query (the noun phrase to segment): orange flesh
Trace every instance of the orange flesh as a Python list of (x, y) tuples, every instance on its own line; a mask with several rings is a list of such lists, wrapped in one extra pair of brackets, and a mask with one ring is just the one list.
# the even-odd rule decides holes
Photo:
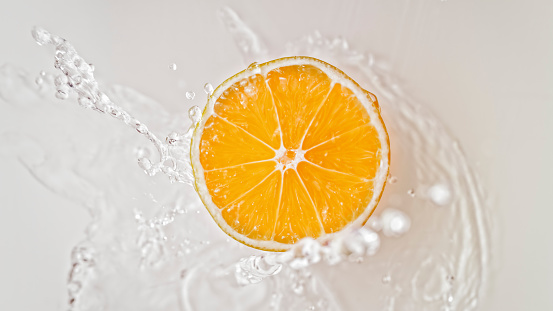
[(214, 106), (214, 114), (206, 121), (200, 144), (200, 162), (203, 168), (206, 185), (214, 204), (219, 208), (226, 223), (240, 234), (255, 240), (274, 241), (291, 245), (304, 237), (316, 238), (326, 233), (336, 232), (359, 217), (370, 202), (373, 195), (373, 183), (381, 158), (381, 144), (377, 131), (370, 123), (370, 118), (366, 109), (349, 88), (333, 82), (325, 73), (311, 65), (295, 65), (274, 69), (265, 76), (257, 74), (236, 83), (224, 91)]

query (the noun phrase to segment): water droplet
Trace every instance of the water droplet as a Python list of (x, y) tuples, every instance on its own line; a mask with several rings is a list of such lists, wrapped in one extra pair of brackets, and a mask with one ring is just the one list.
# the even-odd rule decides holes
[(444, 206), (450, 203), (451, 201), (452, 196), (450, 188), (447, 185), (443, 184), (436, 184), (434, 185), (428, 189), (428, 193), (427, 194), (431, 201), (435, 204), (439, 206)]
[(299, 295), (301, 295), (302, 294), (304, 290), (304, 286), (303, 286), (302, 282), (294, 282), (296, 283), (292, 284), (292, 288), (293, 292)]
[(46, 75), (46, 72), (42, 70), (42, 71), (39, 72), (39, 75), (43, 77), (47, 76)]
[(446, 280), (449, 284), (453, 284), (455, 280), (455, 279), (454, 275), (448, 275), (447, 277), (446, 275)]
[(399, 210), (391, 208), (388, 208), (383, 211), (381, 215), (382, 223), (382, 231), (384, 235), (391, 237), (398, 237), (404, 234), (409, 230), (411, 225), (411, 221), (409, 217), (403, 212)]
[(382, 279), (382, 283), (385, 284), (389, 284), (391, 281), (391, 276), (388, 274), (387, 274), (383, 276)]
[(78, 98), (78, 101), (81, 106), (85, 108), (91, 108), (93, 105), (90, 99), (86, 97), (83, 96)]
[(382, 224), (381, 220), (379, 216), (374, 215), (369, 219), (368, 223), (369, 227), (375, 231), (378, 232), (382, 230)]
[(57, 87), (58, 86), (66, 85), (68, 81), (68, 80), (67, 76), (63, 75), (59, 75), (55, 78), (54, 83)]
[(151, 161), (147, 158), (143, 158), (145, 157), (138, 159), (138, 163), (140, 167), (144, 170), (149, 170), (152, 166), (152, 165)]
[(38, 85), (42, 85), (42, 84), (44, 81), (41, 77), (37, 77), (35, 80), (35, 83)]
[(195, 96), (195, 93), (192, 91), (187, 91), (185, 94), (186, 98), (190, 100), (193, 100)]
[(148, 132), (148, 131), (147, 127), (143, 124), (139, 123), (136, 124), (136, 129), (140, 134), (144, 134)]
[(388, 179), (388, 183), (393, 184), (397, 183), (397, 177), (395, 176), (389, 175)]
[(194, 106), (189, 109), (189, 117), (193, 123), (197, 123), (200, 121), (202, 113), (200, 108), (198, 106)]
[(44, 29), (39, 27), (34, 27), (32, 30), (32, 35), (38, 45), (42, 45), (51, 43), (52, 41), (52, 37), (50, 33)]
[(409, 189), (407, 192), (409, 196), (414, 197), (416, 196), (415, 191), (414, 189)]
[(177, 65), (175, 63), (171, 63), (169, 66), (169, 70), (170, 69), (174, 71), (178, 70), (177, 69)]
[(204, 86), (204, 90), (207, 95), (211, 95), (212, 94), (214, 90), (213, 86), (209, 83), (206, 83)]
[(66, 91), (59, 89), (61, 90), (57, 90), (56, 95), (55, 93), (56, 98), (61, 99), (63, 100), (68, 98), (68, 93)]

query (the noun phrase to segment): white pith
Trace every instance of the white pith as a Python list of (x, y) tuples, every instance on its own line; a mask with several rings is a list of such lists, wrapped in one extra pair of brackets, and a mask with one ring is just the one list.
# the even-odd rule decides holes
[[(214, 104), (224, 91), (234, 83), (255, 74), (260, 74), (266, 77), (267, 73), (276, 68), (294, 65), (311, 65), (323, 71), (334, 83), (338, 83), (351, 90), (363, 105), (369, 114), (370, 118), (370, 124), (377, 130), (381, 144), (381, 161), (374, 179), (373, 197), (363, 212), (352, 222), (343, 228), (339, 232), (323, 234), (317, 240), (327, 240), (351, 227), (361, 226), (375, 208), (384, 186), (388, 172), (389, 160), (388, 137), (384, 126), (381, 121), (379, 112), (366, 93), (348, 77), (331, 66), (319, 60), (307, 57), (291, 57), (277, 60), (257, 66), (253, 66), (224, 82), (208, 97), (208, 101), (201, 119), (194, 132), (191, 145), (191, 161), (195, 177), (196, 189), (211, 215), (222, 229), (233, 238), (246, 244), (262, 249), (279, 251), (289, 249), (294, 244), (287, 244), (274, 241), (256, 240), (247, 237), (237, 232), (225, 222), (222, 216), (221, 211), (213, 202), (206, 185), (203, 168), (200, 162), (200, 143), (205, 123), (214, 113)], [(301, 161), (306, 161), (303, 156), (307, 150), (295, 149), (295, 159), (285, 166), (278, 161), (287, 151), (281, 142), (280, 148), (276, 150), (272, 148), (275, 152), (275, 156), (272, 160), (276, 162), (276, 170), (282, 171), (289, 169), (295, 169)]]

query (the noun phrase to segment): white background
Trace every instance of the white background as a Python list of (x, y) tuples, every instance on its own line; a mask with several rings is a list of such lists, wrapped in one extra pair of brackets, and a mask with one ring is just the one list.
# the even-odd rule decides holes
[[(493, 214), (499, 238), (494, 245), (494, 271), (490, 288), (481, 310), (553, 310), (553, 182), (553, 138), (553, 1), (451, 0), (291, 1), (74, 1), (1, 1), (0, 8), (0, 64), (13, 63), (33, 73), (52, 68), (52, 51), (35, 45), (29, 33), (33, 25), (40, 25), (70, 40), (85, 58), (95, 64), (97, 77), (106, 82), (130, 86), (160, 101), (174, 111), (180, 110), (186, 101), (184, 91), (192, 90), (199, 94), (205, 81), (216, 85), (243, 67), (241, 58), (216, 16), (216, 10), (226, 5), (232, 8), (274, 48), (315, 30), (324, 34), (344, 36), (354, 49), (371, 51), (388, 62), (406, 91), (437, 114), (457, 138), (494, 199)], [(2, 158), (0, 175), (0, 310), (64, 310), (65, 281), (69, 267), (70, 248), (83, 237), (82, 231), (89, 218), (85, 211), (54, 195), (37, 183), (13, 158)], [(177, 71), (168, 70), (168, 65), (174, 62), (179, 66)], [(0, 130), (2, 119), (11, 116), (0, 115)]]

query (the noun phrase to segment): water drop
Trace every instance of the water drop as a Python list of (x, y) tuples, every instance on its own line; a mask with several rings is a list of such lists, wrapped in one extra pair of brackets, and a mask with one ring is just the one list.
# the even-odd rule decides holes
[(42, 45), (51, 43), (52, 41), (52, 37), (50, 33), (44, 29), (39, 27), (34, 27), (32, 30), (32, 35), (38, 45)]
[(414, 189), (409, 189), (407, 192), (409, 196), (414, 197), (416, 196), (415, 191)]
[(444, 206), (450, 203), (451, 201), (451, 197), (452, 197), (450, 188), (447, 185), (443, 184), (436, 184), (434, 185), (428, 189), (428, 193), (427, 194), (431, 201), (435, 204), (439, 206)]
[(56, 98), (61, 99), (63, 100), (68, 98), (68, 94), (67, 91), (65, 91), (60, 89), (58, 90), (57, 91), (55, 95)]
[(368, 224), (370, 228), (377, 232), (381, 231), (382, 229), (382, 223), (380, 218), (381, 217), (373, 215), (368, 221)]
[(59, 75), (55, 78), (54, 83), (57, 87), (58, 86), (66, 85), (68, 81), (68, 80), (67, 76), (63, 75)]
[(395, 176), (389, 175), (388, 180), (389, 183), (392, 184), (393, 184), (397, 183), (397, 177)]
[(190, 100), (193, 100), (195, 96), (195, 93), (192, 91), (187, 91), (185, 94), (186, 98)]
[(189, 117), (193, 123), (197, 123), (200, 121), (201, 117), (201, 110), (198, 106), (194, 106), (189, 109)]
[(35, 80), (35, 83), (38, 85), (42, 85), (42, 84), (44, 81), (41, 77), (37, 77)]
[(207, 95), (211, 95), (212, 94), (214, 90), (213, 86), (209, 83), (206, 83), (204, 86), (204, 90)]
[(455, 280), (455, 279), (454, 275), (448, 275), (447, 277), (446, 275), (446, 280), (449, 284), (453, 284)]
[(78, 102), (82, 107), (87, 108), (91, 108), (93, 105), (91, 101), (88, 97), (83, 96), (78, 98)]
[(42, 70), (42, 71), (39, 72), (39, 75), (43, 77), (47, 76), (46, 75), (46, 72)]
[(175, 63), (171, 63), (169, 66), (169, 70), (170, 69), (174, 71), (178, 70), (177, 69), (177, 65)]
[(138, 159), (138, 163), (140, 167), (144, 170), (149, 170), (152, 166), (152, 165), (151, 161), (147, 158), (143, 157), (143, 158)]
[(297, 295), (301, 295), (302, 294), (304, 290), (304, 286), (303, 286), (302, 282), (294, 282), (296, 283), (292, 284), (292, 288), (293, 292), (297, 294)]
[(389, 284), (391, 281), (391, 276), (388, 274), (387, 274), (383, 276), (382, 279), (382, 283), (385, 284)]
[(143, 124), (139, 123), (136, 124), (136, 129), (138, 133), (144, 134), (148, 132), (148, 131), (147, 127)]
[(404, 234), (409, 230), (411, 225), (411, 221), (409, 217), (403, 212), (399, 210), (391, 208), (388, 208), (383, 211), (381, 215), (382, 223), (382, 231), (384, 235), (391, 237), (398, 237)]

